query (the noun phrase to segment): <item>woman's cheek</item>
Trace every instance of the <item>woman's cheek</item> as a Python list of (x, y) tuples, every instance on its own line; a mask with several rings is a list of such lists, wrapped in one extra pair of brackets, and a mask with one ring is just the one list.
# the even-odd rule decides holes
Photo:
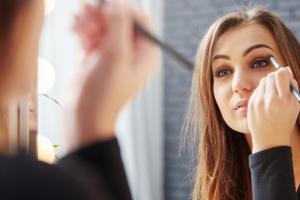
[(229, 113), (230, 97), (230, 91), (231, 91), (229, 86), (226, 85), (228, 84), (222, 84), (216, 83), (214, 86), (214, 96), (217, 104), (223, 116), (223, 118), (226, 118)]
[(232, 102), (231, 103), (234, 94), (232, 90), (232, 85), (231, 81), (229, 81), (227, 82), (217, 83), (214, 88), (214, 93), (217, 104), (221, 113), (222, 117), (227, 125), (235, 130), (237, 128), (235, 124), (237, 119), (234, 113)]

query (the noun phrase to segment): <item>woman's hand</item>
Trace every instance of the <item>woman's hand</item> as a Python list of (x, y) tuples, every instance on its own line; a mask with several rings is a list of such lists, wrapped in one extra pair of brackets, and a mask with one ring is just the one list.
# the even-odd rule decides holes
[(122, 107), (138, 92), (159, 65), (160, 59), (158, 50), (152, 43), (135, 32), (132, 23), (134, 19), (151, 32), (151, 25), (148, 18), (134, 8), (124, 3), (112, 2), (101, 6), (86, 5), (84, 9), (76, 18), (74, 29), (80, 39), (81, 44), (84, 51), (84, 59), (74, 75), (65, 103), (66, 111), (66, 122), (71, 127), (68, 131), (72, 134), (68, 139), (72, 139), (72, 145), (74, 147), (112, 138), (114, 137), (114, 128), (117, 116)]
[(250, 98), (248, 105), (248, 113), (247, 117), (248, 125), (252, 138), (253, 146), (252, 152), (254, 153), (266, 149), (278, 146), (290, 146), (290, 136), (294, 128), (300, 109), (300, 105), (290, 91), (290, 84), (298, 86), (297, 82), (293, 77), (292, 71), (288, 66), (271, 73), (266, 78), (262, 78), (258, 86)]

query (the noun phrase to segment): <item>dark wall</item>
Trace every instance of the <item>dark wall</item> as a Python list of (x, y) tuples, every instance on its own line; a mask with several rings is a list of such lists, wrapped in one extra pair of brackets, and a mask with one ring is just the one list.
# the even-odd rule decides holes
[[(165, 0), (164, 35), (164, 39), (176, 47), (181, 52), (193, 61), (199, 41), (211, 23), (220, 16), (234, 9), (251, 5), (260, 5), (271, 10), (285, 21), (288, 26), (295, 32), (297, 37), (300, 38), (300, 0), (289, 0), (287, 1), (281, 0), (246, 1), (236, 0)], [(190, 195), (192, 187), (193, 169), (192, 171), (191, 156), (187, 153), (183, 153), (181, 157), (179, 156), (180, 130), (182, 123), (185, 104), (186, 103), (191, 82), (191, 73), (184, 71), (175, 63), (166, 56), (164, 56), (164, 106), (165, 156), (165, 200), (186, 200), (191, 199)]]

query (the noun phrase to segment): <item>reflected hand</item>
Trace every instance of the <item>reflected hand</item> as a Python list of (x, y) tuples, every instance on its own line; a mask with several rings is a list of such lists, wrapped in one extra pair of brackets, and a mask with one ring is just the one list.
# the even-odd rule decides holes
[(67, 107), (74, 112), (71, 119), (73, 123), (73, 128), (72, 132), (76, 132), (78, 138), (73, 143), (82, 145), (97, 141), (109, 139), (114, 137), (114, 128), (117, 116), (121, 109), (140, 89), (157, 68), (160, 62), (158, 49), (149, 41), (145, 39), (134, 31), (132, 24), (133, 19), (142, 24), (146, 29), (151, 30), (151, 25), (149, 19), (145, 17), (142, 13), (125, 3), (109, 3), (102, 7), (87, 5), (84, 9), (76, 18), (74, 29), (79, 37), (84, 53), (84, 58), (80, 66), (76, 72), (71, 83), (70, 92), (65, 102)]

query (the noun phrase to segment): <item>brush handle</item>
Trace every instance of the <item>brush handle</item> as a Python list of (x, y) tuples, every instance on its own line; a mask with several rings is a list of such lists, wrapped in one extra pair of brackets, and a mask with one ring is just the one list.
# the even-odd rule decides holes
[(296, 87), (291, 84), (290, 87), (291, 91), (296, 98), (299, 103), (300, 101), (300, 94), (297, 89)]
[(194, 64), (187, 59), (180, 53), (178, 52), (170, 45), (161, 41), (156, 37), (152, 34), (145, 30), (138, 22), (134, 21), (133, 23), (134, 27), (134, 29), (144, 37), (159, 46), (167, 53), (170, 55), (186, 69), (190, 71), (193, 71), (194, 67)]
[[(133, 25), (136, 32), (137, 31), (140, 35), (149, 40), (160, 47), (167, 53), (171, 56), (187, 70), (189, 71), (193, 71), (194, 67), (194, 63), (190, 61), (184, 56), (173, 48), (172, 46), (168, 44), (163, 42), (155, 36), (149, 32), (140, 24), (136, 21), (133, 21)], [(100, 5), (105, 5), (103, 4), (107, 3), (106, 0), (98, 0)]]
[[(298, 102), (300, 102), (300, 94), (296, 87), (294, 85), (290, 84), (290, 89), (293, 95), (294, 95)], [(271, 56), (270, 59), (273, 65), (277, 70), (282, 67), (275, 59), (275, 58)]]

